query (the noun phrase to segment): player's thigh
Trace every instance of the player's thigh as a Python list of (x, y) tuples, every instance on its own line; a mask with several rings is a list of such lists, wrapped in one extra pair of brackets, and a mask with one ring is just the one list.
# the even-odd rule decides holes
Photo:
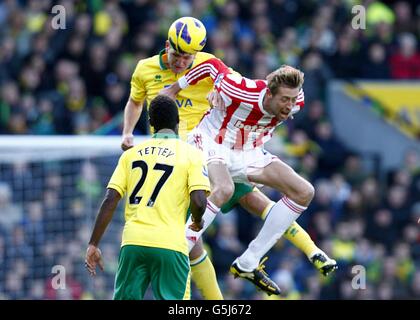
[(233, 182), (229, 172), (227, 166), (224, 162), (220, 161), (213, 161), (208, 163), (208, 168), (209, 178), (211, 186), (212, 189), (217, 188), (222, 188), (226, 186), (229, 186), (232, 190), (233, 192)]
[(265, 194), (255, 187), (251, 192), (245, 194), (239, 199), (239, 203), (242, 207), (243, 208), (249, 212), (259, 217), (263, 217), (262, 216), (267, 207), (272, 205), (273, 201), (268, 198)]
[(149, 263), (151, 278), (151, 284), (154, 296), (159, 300), (190, 300), (190, 273), (189, 260), (187, 256), (179, 252), (161, 248), (148, 248), (148, 252), (147, 254)]
[(150, 282), (150, 278), (147, 267), (147, 261), (144, 256), (143, 247), (132, 245), (126, 245), (121, 248), (118, 263), (118, 269), (116, 273), (115, 281), (114, 300), (142, 300)]
[(188, 143), (193, 145), (197, 148), (202, 151), (208, 167), (209, 178), (212, 189), (217, 188), (222, 188), (229, 185), (233, 191), (233, 183), (228, 170), (229, 156), (229, 150), (224, 145), (218, 144), (214, 141), (214, 137), (210, 137), (208, 134), (201, 131), (197, 128), (196, 128), (188, 134)]
[(276, 189), (289, 196), (293, 195), (297, 195), (302, 192), (304, 192), (307, 188), (311, 188), (311, 186), (308, 181), (307, 181), (296, 173), (291, 167), (282, 161), (277, 158), (265, 167), (260, 169), (253, 172), (248, 173), (248, 179), (252, 182), (265, 185)]

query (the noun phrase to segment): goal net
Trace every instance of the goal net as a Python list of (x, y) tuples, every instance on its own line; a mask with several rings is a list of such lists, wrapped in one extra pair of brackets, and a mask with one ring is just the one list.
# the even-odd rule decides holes
[[(105, 188), (121, 154), (120, 137), (62, 136), (43, 137), (37, 136), (0, 136), (0, 299), (111, 299), (123, 224), (123, 202), (121, 202), (100, 244), (105, 263), (105, 272), (98, 272), (95, 278), (90, 277), (84, 267), (84, 257), (93, 223), (105, 192)], [(135, 142), (140, 142), (141, 138), (137, 137)]]

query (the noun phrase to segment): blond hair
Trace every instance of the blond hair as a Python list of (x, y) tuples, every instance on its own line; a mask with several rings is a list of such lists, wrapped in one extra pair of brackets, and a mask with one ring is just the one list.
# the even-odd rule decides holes
[(268, 82), (268, 87), (271, 93), (275, 95), (280, 87), (295, 88), (301, 88), (303, 84), (304, 80), (304, 73), (299, 70), (287, 65), (282, 65), (281, 67), (269, 74), (266, 78)]

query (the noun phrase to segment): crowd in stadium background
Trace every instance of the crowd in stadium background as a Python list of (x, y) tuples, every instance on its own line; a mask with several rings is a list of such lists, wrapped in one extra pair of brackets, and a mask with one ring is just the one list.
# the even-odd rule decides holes
[[(90, 133), (121, 134), (121, 125), (105, 131), (103, 125), (114, 117), (118, 119), (128, 98), (131, 74), (138, 60), (156, 54), (163, 48), (168, 26), (178, 17), (189, 15), (200, 19), (207, 28), (208, 40), (204, 51), (213, 53), (227, 64), (250, 78), (262, 78), (283, 63), (299, 67), (305, 74), (305, 109), (278, 130), (274, 145), (269, 145), (287, 162), (314, 184), (316, 191), (315, 200), (298, 221), (324, 251), (339, 262), (339, 270), (329, 278), (322, 278), (298, 250), (281, 241), (270, 253), (267, 268), (272, 277), (291, 298), (314, 299), (369, 299), (420, 298), (420, 229), (416, 223), (420, 215), (420, 155), (413, 150), (401, 155), (401, 166), (390, 171), (372, 171), (363, 167), (363, 155), (355, 153), (337, 138), (331, 125), (325, 95), (326, 83), (335, 78), (346, 78), (410, 80), (420, 79), (420, 8), (407, 1), (362, 1), (367, 13), (366, 31), (351, 28), (351, 7), (359, 2), (333, 0), (317, 1), (293, 0), (229, 1), (220, 0), (170, 1), (66, 1), (27, 1), (3, 1), (0, 6), (0, 133), (18, 135), (86, 134)], [(118, 231), (103, 249), (109, 269), (92, 281), (83, 269), (84, 250), (87, 242), (83, 215), (96, 213), (108, 176), (99, 174), (103, 167), (85, 163), (66, 162), (46, 168), (20, 163), (0, 168), (0, 299), (84, 298), (111, 298), (119, 241)], [(266, 299), (253, 286), (228, 274), (230, 264), (253, 238), (261, 223), (240, 209), (219, 217), (205, 237), (225, 299)], [(66, 265), (69, 291), (52, 290), (50, 283), (52, 264)], [(367, 285), (365, 290), (354, 290), (351, 285), (353, 265), (366, 266)], [(63, 4), (66, 9), (66, 29), (51, 28), (52, 4)], [(148, 127), (143, 116), (135, 132), (146, 135)], [(281, 196), (269, 189), (264, 189), (275, 202)]]

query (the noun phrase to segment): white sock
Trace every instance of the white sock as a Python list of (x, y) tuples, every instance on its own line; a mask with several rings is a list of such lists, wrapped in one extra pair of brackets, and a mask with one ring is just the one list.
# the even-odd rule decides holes
[(257, 268), (261, 259), (274, 245), (277, 241), (306, 208), (297, 204), (285, 196), (273, 206), (269, 212), (260, 231), (257, 236), (249, 245), (247, 250), (236, 260), (240, 268), (244, 271), (249, 272)]
[(215, 218), (220, 209), (209, 200), (207, 200), (207, 207), (204, 213), (202, 218), (204, 222), (203, 228), (198, 232), (196, 232), (188, 228), (192, 223), (191, 215), (189, 218), (186, 224), (186, 234), (189, 250), (190, 252), (192, 248), (193, 248), (195, 244), (204, 232), (212, 222)]

